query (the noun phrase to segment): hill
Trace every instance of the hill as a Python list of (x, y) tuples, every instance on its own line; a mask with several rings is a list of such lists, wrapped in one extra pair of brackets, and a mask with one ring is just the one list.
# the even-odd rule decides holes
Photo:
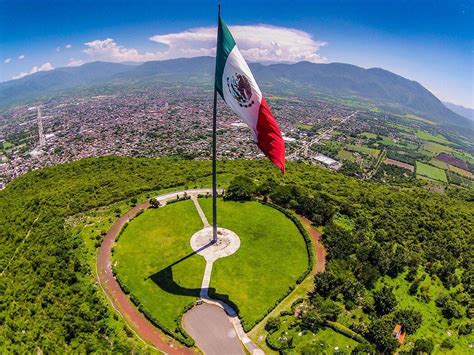
[[(59, 352), (85, 353), (94, 352), (143, 352), (144, 345), (138, 341), (106, 302), (96, 283), (94, 264), (96, 248), (115, 219), (130, 208), (130, 204), (140, 202), (160, 191), (210, 185), (210, 162), (194, 161), (162, 159), (105, 157), (85, 159), (30, 172), (14, 180), (0, 194), (0, 233), (3, 307), (1, 315), (2, 328), (0, 342), (4, 353)], [(438, 318), (446, 318), (441, 325), (424, 315), (420, 326), (442, 327), (442, 337), (448, 332), (455, 332), (457, 353), (466, 352), (464, 346), (472, 329), (468, 317), (472, 317), (472, 283), (473, 203), (413, 188), (400, 191), (390, 187), (361, 181), (306, 164), (290, 162), (284, 178), (265, 160), (235, 161), (219, 162), (219, 184), (225, 188), (233, 177), (244, 174), (260, 184), (259, 191), (270, 196), (272, 201), (282, 207), (293, 208), (317, 225), (324, 225), (324, 242), (328, 250), (329, 264), (317, 287), (321, 295), (311, 301), (319, 306), (321, 297), (336, 303), (337, 309), (358, 312), (357, 318), (338, 319), (381, 348), (381, 340), (392, 337), (392, 323), (399, 318), (398, 309), (383, 310), (383, 324), (379, 324), (374, 290), (382, 280), (408, 285), (395, 280), (408, 272), (418, 297), (432, 297), (427, 303)], [(424, 290), (421, 277), (426, 274), (433, 281), (432, 290)], [(373, 329), (379, 329), (379, 337), (373, 338)], [(422, 337), (415, 330), (412, 340)], [(397, 299), (402, 302), (402, 296), (394, 289)], [(438, 347), (441, 337), (433, 339)]]
[(460, 115), (471, 120), (474, 120), (474, 109), (465, 107), (461, 105), (458, 105), (447, 102), (443, 102), (444, 105), (451, 110), (459, 115)]
[[(356, 66), (342, 63), (319, 64), (307, 62), (301, 62), (293, 64), (278, 64), (264, 65), (252, 62), (251, 68), (258, 81), (268, 90), (284, 94), (290, 91), (302, 96), (315, 95), (354, 99), (366, 102), (396, 113), (412, 113), (449, 126), (472, 127), (472, 122), (450, 110), (430, 92), (420, 84), (379, 68), (364, 69)], [(65, 89), (82, 88), (99, 84), (117, 86), (141, 83), (178, 80), (183, 81), (208, 84), (212, 83), (214, 64), (214, 57), (196, 57), (147, 62), (137, 66), (114, 63), (95, 62), (72, 68), (60, 68), (47, 72), (42, 72), (27, 76), (21, 79), (0, 83), (0, 106), (38, 97), (46, 97)]]

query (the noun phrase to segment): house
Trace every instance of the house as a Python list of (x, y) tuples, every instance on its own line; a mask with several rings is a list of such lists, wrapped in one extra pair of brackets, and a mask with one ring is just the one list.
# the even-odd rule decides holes
[(403, 343), (406, 334), (403, 330), (403, 325), (397, 324), (396, 324), (393, 330), (393, 335), (397, 341), (401, 344)]

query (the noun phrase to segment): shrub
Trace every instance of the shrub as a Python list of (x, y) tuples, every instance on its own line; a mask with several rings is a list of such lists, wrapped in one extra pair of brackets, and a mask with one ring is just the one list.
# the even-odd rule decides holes
[(249, 177), (240, 175), (241, 176), (237, 176), (231, 181), (226, 193), (225, 198), (229, 200), (238, 201), (247, 201), (253, 199), (256, 193), (256, 187), (253, 181)]
[(270, 333), (277, 331), (280, 327), (280, 320), (279, 318), (271, 317), (267, 322), (265, 326), (265, 330)]
[(447, 349), (449, 350), (454, 348), (454, 343), (451, 338), (447, 338), (443, 340), (440, 346), (443, 349)]
[(467, 335), (471, 333), (473, 329), (473, 323), (471, 322), (465, 322), (467, 323), (460, 324), (458, 328), (458, 331), (459, 335)]
[(433, 342), (431, 339), (420, 338), (422, 339), (416, 339), (413, 351), (415, 353), (425, 353), (429, 354), (433, 351), (434, 347)]
[(403, 324), (404, 328), (408, 334), (412, 334), (416, 332), (417, 329), (421, 326), (422, 322), (422, 314), (414, 309), (401, 309), (396, 312), (394, 318), (397, 323)]

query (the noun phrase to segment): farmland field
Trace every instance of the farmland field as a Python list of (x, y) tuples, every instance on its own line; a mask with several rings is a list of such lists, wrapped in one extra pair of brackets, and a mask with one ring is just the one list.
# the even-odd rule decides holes
[(426, 151), (434, 154), (438, 154), (444, 152), (452, 152), (453, 150), (452, 148), (447, 146), (435, 143), (429, 142), (423, 144), (422, 149)]
[(445, 182), (447, 183), (447, 179), (445, 171), (436, 167), (417, 161), (416, 164), (416, 174), (419, 175), (430, 178), (431, 179), (440, 181)]
[(419, 130), (416, 132), (416, 136), (421, 139), (427, 141), (436, 142), (434, 143), (448, 144), (450, 143), (446, 138), (439, 134), (435, 135), (432, 134), (425, 131)]
[(444, 170), (447, 170), (449, 165), (444, 162), (434, 158), (429, 161), (429, 164)]
[(377, 134), (372, 133), (368, 132), (362, 132), (364, 133), (360, 133), (359, 136), (363, 136), (370, 139), (375, 139), (377, 138)]
[(340, 150), (337, 155), (339, 159), (345, 160), (354, 161), (355, 159), (354, 155), (350, 152), (345, 150)]
[(460, 168), (453, 165), (448, 165), (450, 171), (468, 178), (472, 178), (472, 174), (470, 172)]
[(374, 157), (377, 157), (380, 152), (380, 150), (363, 146), (361, 146), (353, 145), (350, 144), (346, 146), (347, 150), (352, 151), (359, 152), (361, 153), (370, 155)]

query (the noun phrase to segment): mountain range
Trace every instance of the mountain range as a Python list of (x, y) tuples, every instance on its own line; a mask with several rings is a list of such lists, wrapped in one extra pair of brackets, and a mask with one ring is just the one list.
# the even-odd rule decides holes
[(443, 101), (443, 104), (448, 108), (459, 115), (474, 121), (474, 109), (465, 107), (461, 105), (457, 105), (452, 103), (446, 102)]
[[(474, 124), (469, 119), (454, 112), (446, 106), (428, 90), (417, 82), (409, 80), (386, 70), (378, 68), (366, 69), (348, 64), (340, 63), (320, 64), (308, 62), (301, 62), (293, 64), (274, 64), (266, 65), (251, 62), (250, 67), (254, 75), (264, 90), (284, 94), (289, 91), (303, 95), (322, 95), (328, 97), (356, 99), (399, 114), (411, 113), (445, 125), (472, 128)], [(65, 90), (85, 88), (97, 85), (127, 85), (133, 83), (160, 81), (192, 81), (212, 83), (214, 68), (214, 57), (196, 57), (146, 62), (139, 65), (103, 62), (94, 62), (75, 67), (58, 68), (50, 71), (32, 74), (19, 79), (0, 83), (0, 107), (15, 103), (31, 101), (51, 96)]]

